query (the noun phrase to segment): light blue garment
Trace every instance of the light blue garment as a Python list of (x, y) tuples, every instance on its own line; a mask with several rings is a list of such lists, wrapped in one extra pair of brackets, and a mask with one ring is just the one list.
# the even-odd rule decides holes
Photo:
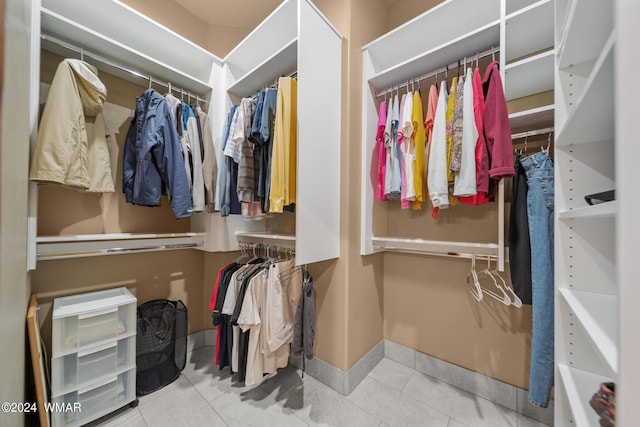
[(391, 128), (392, 136), (391, 134), (392, 147), (391, 151), (392, 157), (392, 170), (391, 191), (387, 198), (391, 200), (399, 200), (401, 195), (401, 184), (402, 180), (401, 175), (401, 162), (402, 156), (401, 149), (398, 143), (398, 136), (397, 136), (400, 117), (399, 116), (399, 112), (400, 104), (398, 95), (395, 95), (393, 105), (391, 120)]
[(533, 321), (529, 393), (529, 402), (542, 407), (548, 406), (550, 392), (554, 379), (554, 188), (554, 171), (553, 162), (546, 153), (540, 152), (520, 160), (526, 173), (528, 186), (527, 205), (531, 252), (532, 300)]

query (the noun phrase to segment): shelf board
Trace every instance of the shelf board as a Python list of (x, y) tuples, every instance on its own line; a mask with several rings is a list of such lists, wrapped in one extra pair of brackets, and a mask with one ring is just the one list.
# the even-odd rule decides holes
[[(42, 8), (83, 26), (102, 36), (106, 39), (113, 40), (135, 51), (144, 53), (158, 62), (200, 81), (208, 82), (211, 76), (213, 64), (221, 64), (221, 60), (210, 52), (153, 20), (120, 1), (108, 0), (94, 0), (87, 2), (79, 2), (75, 0), (42, 0)], [(86, 43), (84, 38), (72, 39), (79, 43)], [(42, 27), (46, 29), (47, 22), (42, 22)], [(147, 70), (153, 74), (155, 68)], [(79, 46), (88, 49), (88, 46)], [(144, 33), (144, 37), (139, 36)]]
[(389, 251), (413, 253), (423, 253), (433, 255), (452, 256), (456, 256), (460, 255), (465, 257), (469, 254), (498, 256), (498, 252), (499, 248), (497, 244), (489, 243), (480, 243), (460, 242), (442, 241), (428, 240), (416, 238), (372, 237), (373, 246), (379, 251)]
[(371, 77), (368, 82), (378, 90), (387, 88), (397, 83), (420, 76), (428, 72), (453, 63), (465, 57), (471, 58), (477, 53), (499, 45), (500, 33), (500, 24), (498, 20), (470, 32), (402, 62), (397, 63)]
[(614, 7), (611, 1), (598, 1), (572, 0), (560, 42), (557, 45), (558, 68), (561, 69), (595, 59), (607, 40), (613, 28), (613, 13)]
[(554, 123), (554, 115), (555, 109), (554, 105), (547, 105), (509, 114), (509, 117), (512, 134), (526, 131), (553, 127)]
[(204, 242), (204, 233), (165, 233), (157, 234), (115, 233), (110, 234), (73, 235), (65, 236), (41, 236), (36, 239), (38, 260), (48, 260), (131, 253), (158, 251), (193, 248), (202, 246)]
[(614, 199), (614, 201), (597, 204), (559, 212), (557, 217), (560, 219), (574, 219), (583, 218), (587, 219), (608, 218), (615, 218), (618, 210), (618, 203)]
[[(170, 64), (162, 62), (113, 39), (107, 37), (93, 30), (45, 8), (41, 8), (41, 20), (43, 40), (42, 47), (52, 52), (65, 56), (69, 56), (69, 50), (56, 42), (60, 41), (71, 46), (76, 46), (87, 50), (86, 55), (87, 61), (101, 70), (140, 84), (143, 78), (150, 76), (157, 78), (198, 94), (205, 94), (211, 90), (211, 85), (196, 76), (188, 74)], [(113, 66), (113, 62), (139, 74), (139, 77)], [(213, 59), (209, 68), (213, 67)]]
[(297, 57), (298, 39), (296, 38), (289, 42), (273, 55), (238, 79), (233, 85), (229, 87), (228, 92), (243, 97), (252, 95), (266, 85), (273, 84), (276, 79), (284, 75), (288, 75), (297, 69)]
[(603, 50), (597, 60), (581, 94), (558, 133), (555, 143), (557, 147), (566, 146), (574, 144), (613, 140), (614, 136), (614, 60), (615, 33), (612, 32)]
[(541, 0), (507, 16), (506, 21), (505, 50), (505, 58), (508, 61), (551, 48), (554, 46), (554, 13), (552, 0)]
[(559, 371), (561, 380), (564, 386), (574, 420), (574, 425), (588, 427), (599, 427), (599, 417), (589, 404), (591, 397), (598, 389), (601, 383), (611, 381), (613, 379), (585, 371), (567, 366), (563, 364), (558, 364)]
[[(500, 20), (500, 0), (484, 0), (481, 7), (477, 7), (477, 0), (449, 0), (440, 3), (427, 11), (364, 46), (362, 50), (367, 50), (377, 68), (375, 72), (393, 67), (397, 64), (403, 63), (409, 58), (418, 58), (425, 51), (431, 52), (440, 49), (450, 41), (464, 38), (478, 29)], [(463, 52), (461, 56), (452, 59), (457, 60), (493, 46), (499, 46), (499, 33), (496, 38), (477, 50), (473, 47), (473, 52)], [(426, 67), (413, 77), (445, 64), (426, 61)], [(455, 25), (438, 25), (438, 23), (449, 22), (452, 17), (456, 17)]]
[(598, 293), (572, 290), (566, 288), (562, 288), (558, 290), (562, 296), (580, 322), (596, 349), (608, 365), (612, 372), (618, 373), (617, 318), (613, 314), (618, 313), (618, 309), (617, 296)]
[(511, 100), (543, 92), (549, 91), (554, 89), (554, 50), (549, 50), (515, 62), (505, 66), (505, 96), (507, 100)]
[(528, 8), (540, 0), (509, 0), (506, 5), (506, 11), (507, 17), (517, 13), (523, 9)]
[(236, 232), (236, 237), (239, 242), (257, 243), (266, 244), (274, 244), (281, 247), (295, 249), (296, 236), (292, 234), (278, 234), (267, 232)]

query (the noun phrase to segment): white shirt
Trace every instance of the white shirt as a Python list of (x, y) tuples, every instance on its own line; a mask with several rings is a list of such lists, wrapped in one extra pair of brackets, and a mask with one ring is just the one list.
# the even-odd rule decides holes
[(428, 184), (429, 192), (433, 206), (443, 209), (449, 207), (447, 166), (446, 116), (448, 97), (446, 88), (447, 82), (443, 81), (440, 88), (440, 93), (436, 109), (432, 134), (431, 150), (429, 158), (428, 169)]
[(471, 196), (476, 195), (477, 191), (476, 186), (476, 173), (475, 150), (479, 134), (475, 120), (473, 101), (474, 103), (474, 97), (472, 79), (472, 70), (468, 69), (467, 74), (468, 78), (464, 81), (463, 115), (462, 148), (460, 169), (458, 173), (455, 177), (454, 196)]
[(406, 187), (405, 200), (414, 201), (416, 196), (414, 181), (413, 177), (414, 173), (415, 153), (415, 148), (414, 131), (412, 118), (413, 112), (413, 92), (407, 93), (404, 105), (404, 110), (402, 114), (402, 131), (405, 139), (403, 145), (403, 161), (405, 165), (405, 173), (404, 177)]

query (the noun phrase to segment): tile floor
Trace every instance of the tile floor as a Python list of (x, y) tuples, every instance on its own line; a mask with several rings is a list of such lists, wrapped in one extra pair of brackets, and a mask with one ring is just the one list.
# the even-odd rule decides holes
[(228, 370), (219, 371), (213, 362), (214, 347), (203, 347), (188, 354), (187, 364), (182, 374), (175, 382), (156, 392), (140, 398), (138, 407), (127, 407), (93, 422), (91, 426), (115, 427), (212, 426), (247, 427), (251, 426), (270, 427), (303, 426), (376, 427), (399, 426), (463, 427), (546, 427), (546, 425), (385, 358), (377, 365), (349, 396), (344, 396), (309, 376), (301, 378), (300, 372), (291, 367), (279, 371), (277, 375), (256, 387), (237, 387), (232, 384)]

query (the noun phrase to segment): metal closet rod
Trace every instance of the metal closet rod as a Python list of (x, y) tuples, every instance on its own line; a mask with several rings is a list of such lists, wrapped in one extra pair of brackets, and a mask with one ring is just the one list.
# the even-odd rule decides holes
[(546, 134), (553, 133), (554, 131), (554, 127), (547, 127), (549, 128), (545, 128), (534, 130), (512, 134), (512, 139), (519, 139), (528, 137), (533, 136)]
[[(418, 83), (422, 80), (447, 72), (447, 69), (456, 69), (459, 64), (463, 65), (461, 61), (445, 66), (441, 67), (431, 72), (409, 80), (404, 83), (390, 87), (375, 94), (376, 98), (408, 86), (412, 83)], [(469, 59), (476, 60), (489, 56), (494, 55), (500, 51), (500, 47), (492, 47), (490, 49), (472, 56), (468, 57), (465, 64), (469, 62)]]
[(155, 84), (167, 88), (170, 92), (174, 91), (179, 94), (193, 97), (199, 102), (210, 103), (207, 99), (182, 88), (177, 88), (169, 82), (165, 82), (152, 77), (152, 75), (146, 75), (109, 60), (93, 52), (87, 50), (83, 48), (61, 40), (49, 35), (41, 34), (41, 39), (50, 42), (68, 50), (79, 54), (82, 60), (84, 60), (84, 55), (89, 56), (102, 63), (132, 75), (136, 77), (147, 81), (151, 84)]

